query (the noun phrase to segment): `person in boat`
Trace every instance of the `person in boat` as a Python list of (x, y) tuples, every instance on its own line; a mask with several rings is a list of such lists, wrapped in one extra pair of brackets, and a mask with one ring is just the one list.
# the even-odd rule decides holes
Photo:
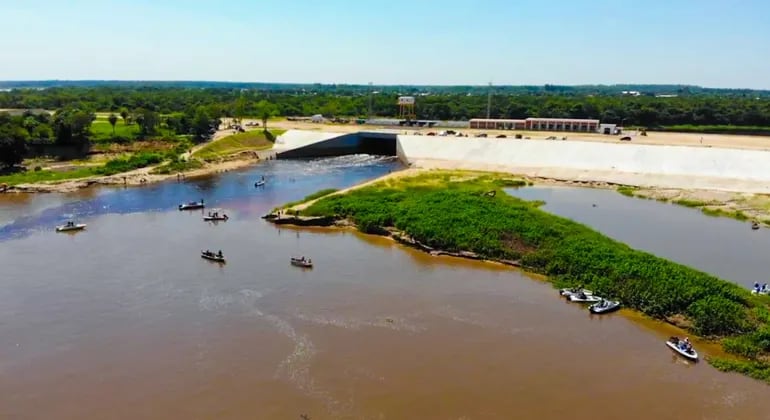
[(219, 250), (217, 256), (220, 258), (224, 257), (223, 256), (222, 252), (223, 251)]
[(759, 292), (760, 290), (760, 286), (758, 282), (755, 282), (753, 288), (756, 292)]
[(582, 291), (582, 288), (578, 294), (578, 298), (581, 299), (587, 299), (587, 298), (586, 294)]
[(681, 350), (689, 352), (691, 350), (692, 346), (690, 342), (688, 337), (685, 337), (680, 343), (680, 348)]
[(765, 293), (769, 292), (768, 291), (768, 287), (767, 283), (764, 283), (761, 288), (760, 292)]

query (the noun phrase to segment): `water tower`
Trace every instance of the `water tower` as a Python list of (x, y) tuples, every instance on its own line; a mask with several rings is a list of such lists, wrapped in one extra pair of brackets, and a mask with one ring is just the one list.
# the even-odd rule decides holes
[(415, 97), (411, 96), (401, 96), (398, 98), (399, 114), (399, 118), (409, 121), (416, 119), (415, 104)]

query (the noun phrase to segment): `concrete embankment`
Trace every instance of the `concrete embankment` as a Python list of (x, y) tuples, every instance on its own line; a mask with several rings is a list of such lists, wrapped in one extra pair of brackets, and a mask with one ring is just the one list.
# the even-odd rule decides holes
[(764, 151), (717, 148), (600, 143), (576, 141), (543, 141), (511, 139), (456, 138), (398, 135), (397, 154), (404, 161), (418, 167), (449, 169), (463, 169), (507, 172), (536, 177), (575, 181), (600, 182), (647, 187), (718, 190), (757, 193), (770, 193), (770, 152)]
[(641, 187), (723, 191), (770, 194), (770, 151), (760, 150), (638, 144), (622, 142), (613, 143), (571, 140), (543, 140), (439, 137), (398, 134), (394, 132), (370, 133), (364, 132), (352, 134), (291, 130), (279, 138), (275, 151), (282, 157), (307, 157), (326, 156), (332, 153), (377, 153), (370, 150), (389, 150), (394, 146), (396, 154), (403, 162), (419, 168), (454, 169), (505, 172), (537, 178), (594, 183), (629, 185)]

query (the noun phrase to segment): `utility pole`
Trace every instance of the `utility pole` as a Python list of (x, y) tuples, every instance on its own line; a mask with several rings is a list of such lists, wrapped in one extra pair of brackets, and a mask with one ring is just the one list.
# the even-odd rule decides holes
[(492, 84), (490, 80), (489, 84), (488, 99), (487, 108), (486, 119), (490, 119), (491, 106), (492, 90)]

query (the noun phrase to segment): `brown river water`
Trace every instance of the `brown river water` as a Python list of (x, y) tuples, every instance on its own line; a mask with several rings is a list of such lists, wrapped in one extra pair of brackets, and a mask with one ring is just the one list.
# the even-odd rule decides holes
[[(6, 226), (0, 249), (0, 419), (426, 419), (594, 418), (629, 419), (770, 419), (770, 387), (739, 375), (720, 373), (706, 363), (688, 364), (665, 347), (664, 340), (676, 330), (625, 311), (602, 317), (590, 316), (584, 307), (566, 303), (549, 284), (525, 273), (493, 264), (431, 256), (352, 231), (278, 229), (257, 217), (277, 204), (303, 196), (324, 182), (341, 186), (383, 173), (384, 167), (350, 177), (309, 173), (286, 180), (293, 167), (268, 167), (285, 188), (280, 192), (256, 192), (238, 180), (252, 179), (257, 172), (233, 174), (198, 189), (220, 199), (216, 203), (235, 217), (217, 226), (201, 222), (201, 213), (171, 210), (99, 211), (94, 209), (119, 207), (193, 187), (186, 183), (78, 196), (42, 196), (20, 202), (0, 201), (8, 220), (27, 218)], [(88, 231), (72, 235), (53, 233), (47, 224), (57, 208), (87, 216)], [(229, 260), (223, 267), (198, 257), (201, 248), (222, 249)], [(316, 268), (304, 271), (288, 264), (290, 255), (311, 256)], [(714, 354), (718, 348), (695, 342), (701, 354)]]

